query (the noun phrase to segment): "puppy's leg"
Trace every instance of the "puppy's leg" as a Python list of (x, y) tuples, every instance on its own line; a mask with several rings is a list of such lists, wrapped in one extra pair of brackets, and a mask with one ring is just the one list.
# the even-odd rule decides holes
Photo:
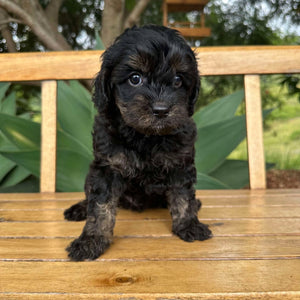
[(194, 190), (190, 189), (183, 188), (181, 189), (177, 188), (167, 192), (167, 197), (169, 205), (169, 209), (171, 214), (173, 223), (172, 228), (173, 232), (177, 235), (183, 240), (188, 242), (192, 242), (195, 240), (205, 240), (211, 238), (212, 234), (207, 225), (201, 223), (198, 219), (197, 214), (201, 204), (199, 200), (195, 199), (195, 194)]
[(109, 179), (103, 176), (99, 170), (94, 170), (91, 168), (89, 175), (89, 183), (86, 191), (88, 203), (87, 212), (87, 221), (80, 236), (72, 242), (66, 250), (69, 252), (69, 256), (72, 260), (79, 261), (88, 259), (91, 260), (98, 258), (109, 246), (112, 240), (113, 230), (115, 223), (116, 210), (119, 197), (121, 193), (121, 181), (119, 176), (113, 176)]
[(73, 221), (81, 221), (86, 219), (87, 217), (87, 206), (88, 202), (87, 200), (83, 200), (83, 201), (77, 203), (73, 205), (69, 208), (64, 211), (64, 216), (66, 220)]

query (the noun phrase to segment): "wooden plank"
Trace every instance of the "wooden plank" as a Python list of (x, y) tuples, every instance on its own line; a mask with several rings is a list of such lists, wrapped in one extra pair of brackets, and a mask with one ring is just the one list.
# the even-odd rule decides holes
[[(288, 216), (287, 211), (292, 206), (295, 212), (289, 215), (300, 216), (300, 198), (293, 197), (287, 199), (277, 198), (273, 201), (260, 202), (259, 204), (252, 204), (253, 199), (241, 199), (245, 201), (236, 201), (236, 199), (229, 199), (225, 202), (221, 202), (216, 199), (210, 198), (206, 199), (202, 199), (202, 206), (199, 213), (206, 215), (208, 213), (215, 212), (218, 217), (221, 216), (221, 211), (224, 210), (223, 217), (238, 215), (245, 217), (253, 217), (257, 216), (261, 217), (265, 215), (267, 217), (283, 217)], [(40, 201), (0, 201), (0, 216), (3, 211), (10, 210), (17, 211), (24, 210), (26, 211), (33, 210), (37, 211), (42, 210), (63, 210), (68, 208), (72, 205), (77, 203), (77, 200), (46, 201)], [(167, 215), (167, 209), (147, 209), (142, 212), (137, 212), (125, 209), (118, 209), (118, 216), (126, 216), (126, 218), (161, 218), (162, 214)]]
[(185, 300), (197, 300), (201, 299), (210, 300), (223, 300), (227, 299), (242, 300), (260, 300), (264, 299), (271, 300), (281, 300), (283, 299), (288, 300), (295, 299), (299, 300), (300, 296), (300, 292), (252, 292), (246, 293), (242, 292), (236, 293), (203, 293), (199, 294), (191, 293), (168, 293), (126, 293), (126, 295), (122, 294), (108, 294), (102, 293), (100, 294), (96, 293), (90, 294), (92, 293), (54, 293), (56, 294), (50, 293), (1, 293), (5, 299), (33, 299), (38, 300), (51, 299), (59, 299), (72, 300), (76, 299), (103, 300), (121, 300), (141, 300), (139, 299), (148, 300), (168, 299), (172, 300), (176, 299)]
[(65, 193), (59, 192), (57, 193), (4, 193), (0, 193), (0, 201), (29, 201), (50, 200), (70, 200), (79, 201), (85, 199), (84, 193), (82, 192), (73, 192)]
[(259, 190), (240, 189), (236, 190), (197, 190), (196, 192), (196, 196), (201, 198), (205, 197), (206, 198), (227, 198), (226, 202), (228, 198), (232, 198), (257, 197), (266, 197), (270, 196), (273, 198), (285, 196), (289, 197), (290, 196), (297, 196), (299, 199), (300, 193), (300, 189), (275, 189)]
[(207, 27), (191, 27), (193, 28), (180, 27), (172, 26), (171, 28), (176, 30), (180, 32), (184, 37), (207, 37), (211, 35), (211, 29)]
[[(254, 209), (259, 206), (280, 207), (300, 206), (300, 197), (289, 197), (286, 199), (278, 197), (274, 199), (246, 198), (234, 198), (232, 199), (227, 197), (226, 201), (221, 201), (217, 198), (202, 198), (202, 207), (201, 212), (205, 208), (219, 208), (242, 207), (249, 210), (250, 208)], [(37, 200), (31, 201), (27, 201), (0, 201), (0, 211), (5, 210), (43, 210), (56, 209), (61, 210), (65, 209), (78, 202), (78, 200), (63, 200), (55, 201), (47, 200), (41, 201)], [(148, 214), (150, 213), (154, 215), (157, 213), (159, 215), (160, 209), (155, 209), (151, 210), (147, 209), (142, 213)], [(126, 210), (120, 209), (121, 214), (127, 213), (137, 215), (137, 213), (130, 210)]]
[(246, 113), (247, 136), (248, 154), (249, 171), (250, 187), (252, 189), (266, 189), (266, 178), (265, 165), (264, 152), (263, 139), (262, 110), (260, 90), (260, 79), (258, 75), (245, 75), (244, 78), (245, 93)]
[(180, 12), (187, 11), (200, 10), (210, 1), (206, 0), (165, 0), (167, 1), (163, 1), (167, 4), (168, 10), (169, 12), (180, 11)]
[(222, 300), (226, 299), (245, 300), (259, 300), (263, 299), (272, 300), (280, 300), (284, 299), (286, 300), (295, 299), (299, 300), (300, 296), (300, 292), (254, 292), (250, 293), (203, 293), (199, 294), (187, 293), (164, 293), (132, 294), (126, 293), (125, 299), (119, 294), (88, 294), (72, 293), (68, 294), (64, 293), (55, 293), (55, 295), (51, 293), (41, 293), (37, 294), (33, 293), (4, 293), (3, 296), (7, 299), (49, 299), (71, 299), (69, 300), (78, 299), (96, 299), (105, 300), (109, 299), (114, 300), (141, 300), (139, 299), (148, 300), (168, 299), (175, 300), (173, 299), (188, 300), (196, 300), (200, 299), (211, 300), (215, 300), (219, 299)]
[[(300, 46), (239, 46), (237, 47), (202, 47), (195, 49), (199, 66), (201, 76), (244, 74), (262, 74), (285, 73), (300, 73)], [(1, 68), (0, 72), (0, 81), (52, 80), (79, 79), (87, 79), (94, 78), (100, 68), (99, 58), (103, 51), (69, 51), (67, 52), (50, 52), (42, 53), (38, 52), (34, 53), (0, 54), (0, 61)]]
[[(300, 189), (279, 189), (257, 190), (249, 190), (244, 189), (240, 190), (196, 190), (196, 197), (202, 200), (216, 202), (216, 204), (233, 205), (232, 203), (236, 203), (241, 201), (241, 204), (251, 204), (247, 201), (253, 198), (257, 199), (261, 199), (261, 203), (268, 204), (274, 203), (276, 206), (280, 203), (285, 204), (291, 204), (290, 201), (300, 203)], [(60, 193), (24, 193), (0, 194), (0, 201), (26, 201), (53, 200), (64, 201), (68, 200), (73, 201), (79, 201), (85, 199), (85, 195), (81, 192), (65, 193), (58, 192)]]
[[(243, 236), (254, 235), (258, 236), (267, 235), (300, 235), (300, 224), (299, 219), (294, 218), (276, 219), (233, 219), (211, 220), (204, 220), (204, 223), (208, 224), (214, 235), (215, 236)], [(37, 238), (46, 237), (44, 238), (63, 237), (79, 237), (85, 222), (48, 222), (0, 222), (0, 238), (15, 238), (20, 237)], [(117, 220), (114, 232), (114, 237), (168, 237), (172, 236), (171, 227), (171, 220)], [(42, 213), (47, 213), (47, 211)]]
[(214, 261), (146, 261), (138, 263), (134, 261), (101, 261), (76, 263), (66, 262), (0, 262), (0, 293), (89, 293), (116, 294), (120, 297), (125, 298), (127, 293), (137, 295), (141, 293), (149, 294), (156, 293), (170, 294), (179, 293), (189, 293), (197, 295), (204, 293), (227, 293), (280, 292), (299, 292), (300, 270), (300, 260), (295, 259), (285, 260), (260, 260)]
[[(299, 218), (300, 223), (300, 206), (248, 206), (216, 207), (215, 206), (209, 207), (203, 206), (198, 215), (200, 219), (205, 220), (241, 219), (256, 218)], [(0, 217), (1, 221), (62, 221), (64, 208), (69, 206), (65, 206), (62, 208), (41, 208), (41, 205), (37, 205), (37, 207), (33, 206), (27, 209), (16, 209), (0, 210)], [(166, 209), (151, 209), (153, 210), (148, 210), (142, 213), (133, 212), (128, 210), (119, 210), (117, 217), (117, 220), (152, 220), (159, 219), (170, 220), (170, 212)]]
[(57, 81), (42, 81), (42, 111), (41, 134), (41, 165), (40, 188), (40, 192), (55, 192), (56, 188), (56, 145), (57, 123)]
[[(267, 201), (278, 201), (280, 198), (287, 202), (291, 199), (297, 200), (297, 198), (300, 203), (300, 189), (279, 189), (257, 190), (250, 190), (245, 189), (241, 190), (196, 190), (196, 196), (202, 199), (212, 199), (209, 201), (216, 201), (221, 204), (228, 201), (244, 201), (248, 199), (255, 198), (267, 199)], [(16, 193), (6, 194), (0, 193), (0, 201), (24, 201), (47, 200), (77, 200), (79, 201), (85, 199), (84, 193), (80, 192), (66, 193)]]
[[(100, 260), (134, 260), (138, 261), (143, 260), (184, 260), (245, 259), (265, 259), (296, 258), (300, 256), (300, 236), (266, 236), (262, 237), (230, 237), (215, 237), (203, 243), (187, 243), (175, 237), (165, 238), (115, 238), (113, 244), (100, 258)], [(65, 249), (73, 239), (68, 238), (62, 239), (22, 239), (0, 239), (0, 260), (43, 260), (47, 261), (60, 260), (67, 260), (67, 254)]]
[(195, 50), (197, 56), (199, 71), (201, 76), (222, 75), (229, 75), (262, 74), (285, 73), (300, 73), (300, 46), (291, 47), (287, 46), (247, 46), (245, 47), (200, 47)]
[(100, 69), (100, 62), (99, 58), (103, 51), (62, 51), (58, 52), (40, 52), (18, 53), (0, 54), (0, 61), (1, 68), (0, 73), (0, 81), (15, 81), (38, 80), (55, 80), (78, 79), (89, 79), (94, 77)]

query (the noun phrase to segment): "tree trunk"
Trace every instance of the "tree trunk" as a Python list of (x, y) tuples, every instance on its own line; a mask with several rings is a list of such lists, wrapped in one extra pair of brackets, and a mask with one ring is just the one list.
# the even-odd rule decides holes
[(6, 12), (6, 11), (0, 8), (0, 18), (1, 22), (0, 26), (0, 30), (3, 37), (6, 41), (6, 44), (8, 52), (17, 52), (16, 45), (14, 41), (13, 40), (11, 32), (9, 28), (8, 24), (10, 21), (9, 15)]
[(101, 37), (103, 42), (106, 47), (109, 47), (113, 42), (118, 35), (122, 32), (123, 26), (124, 17), (125, 1), (123, 0), (105, 0), (105, 4), (103, 13), (102, 18), (102, 22)]
[(146, 8), (150, 1), (151, 0), (139, 0), (138, 2), (127, 18), (124, 24), (124, 29), (129, 28), (138, 23), (141, 15)]
[[(28, 25), (38, 38), (45, 46), (47, 49), (60, 51), (61, 50), (71, 50), (70, 46), (64, 38), (57, 30), (57, 26), (54, 28), (56, 24), (50, 21), (45, 12), (37, 0), (0, 0), (0, 7), (5, 10), (12, 15), (17, 16), (22, 23)], [(57, 2), (51, 12), (56, 12), (54, 13), (58, 14), (58, 9), (62, 2), (61, 0), (52, 0), (48, 5), (53, 5), (52, 2)], [(54, 20), (57, 20), (57, 17), (54, 17)], [(51, 14), (53, 18), (53, 13)]]

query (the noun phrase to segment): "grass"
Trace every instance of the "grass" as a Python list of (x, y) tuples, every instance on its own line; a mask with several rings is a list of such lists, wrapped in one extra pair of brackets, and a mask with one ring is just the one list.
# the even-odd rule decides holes
[[(294, 170), (300, 170), (300, 103), (295, 99), (291, 99), (279, 109), (275, 109), (270, 115), (270, 117), (267, 121), (264, 131), (264, 138), (265, 158), (268, 163), (275, 163), (275, 168), (283, 170), (293, 169)], [(229, 158), (234, 159), (247, 159), (247, 154), (246, 141), (244, 141), (230, 154)]]

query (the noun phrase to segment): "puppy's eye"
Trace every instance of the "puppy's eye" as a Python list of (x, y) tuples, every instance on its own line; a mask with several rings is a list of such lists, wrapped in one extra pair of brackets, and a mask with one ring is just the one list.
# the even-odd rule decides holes
[(141, 85), (143, 82), (142, 78), (140, 74), (134, 73), (136, 74), (132, 74), (129, 78), (128, 80), (130, 85), (135, 86), (135, 87)]
[(182, 78), (178, 75), (177, 74), (174, 78), (173, 82), (173, 86), (176, 88), (177, 88), (181, 87), (182, 83)]

